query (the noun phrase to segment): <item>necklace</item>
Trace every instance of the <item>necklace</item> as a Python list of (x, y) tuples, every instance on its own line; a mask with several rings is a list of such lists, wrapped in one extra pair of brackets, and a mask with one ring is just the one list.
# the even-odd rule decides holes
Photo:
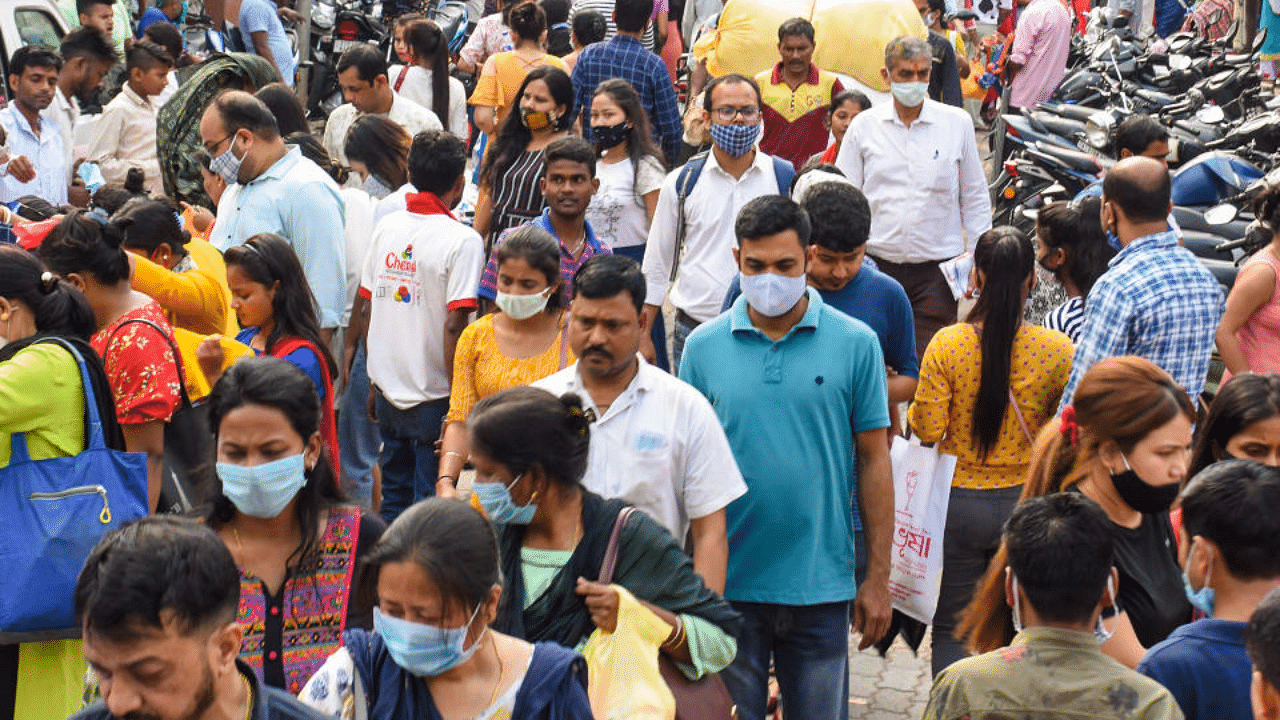
[(492, 707), (496, 701), (505, 674), (505, 670), (500, 653), (498, 651), (496, 642), (491, 635), (490, 639), (495, 653), (495, 657), (498, 664), (499, 674), (486, 709)]
[(245, 688), (246, 696), (246, 708), (244, 718), (247, 720), (251, 717), (253, 708), (253, 693), (252, 686), (248, 678), (243, 673), (240, 676)]

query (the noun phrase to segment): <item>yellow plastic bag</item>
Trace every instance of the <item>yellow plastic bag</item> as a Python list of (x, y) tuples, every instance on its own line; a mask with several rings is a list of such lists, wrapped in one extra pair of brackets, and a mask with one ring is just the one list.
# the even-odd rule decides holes
[[(188, 398), (195, 403), (207, 397), (211, 391), (211, 386), (197, 360), (196, 349), (207, 336), (181, 328), (173, 327), (173, 336), (180, 353), (184, 379), (187, 385)], [(244, 357), (252, 357), (255, 353), (248, 346), (224, 335), (220, 340), (224, 355), (223, 371), (227, 369), (236, 361)]]
[(612, 633), (596, 628), (583, 650), (589, 669), (588, 692), (593, 714), (597, 720), (673, 720), (675, 716), (675, 700), (657, 668), (659, 647), (670, 634), (670, 626), (638, 601), (623, 587), (612, 585), (619, 595), (617, 627)]
[(809, 19), (815, 25), (816, 41), (814, 61), (821, 69), (850, 76), (870, 87), (883, 92), (889, 90), (880, 75), (885, 45), (900, 35), (928, 36), (913, 1), (907, 0), (729, 0), (721, 13), (716, 30), (703, 35), (691, 50), (695, 58), (706, 61), (708, 71), (713, 77), (736, 72), (751, 77), (763, 70), (771, 68), (778, 62), (777, 27), (792, 16)]

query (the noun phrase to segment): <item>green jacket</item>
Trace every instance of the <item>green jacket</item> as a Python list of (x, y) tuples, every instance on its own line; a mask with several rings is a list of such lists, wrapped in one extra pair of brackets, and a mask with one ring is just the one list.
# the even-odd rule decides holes
[(1173, 696), (1162, 686), (1102, 653), (1092, 633), (1037, 626), (1023, 629), (1006, 648), (962, 660), (936, 676), (924, 715), (925, 720), (1043, 720), (1054, 719), (1183, 720), (1183, 715)]

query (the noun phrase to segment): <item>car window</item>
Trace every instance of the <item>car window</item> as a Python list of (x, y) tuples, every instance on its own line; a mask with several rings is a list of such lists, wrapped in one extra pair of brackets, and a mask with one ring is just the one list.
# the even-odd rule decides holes
[(36, 9), (17, 9), (14, 13), (15, 22), (21, 39), (24, 45), (39, 44), (57, 49), (60, 44), (60, 38), (62, 34), (58, 25), (50, 14), (44, 11)]

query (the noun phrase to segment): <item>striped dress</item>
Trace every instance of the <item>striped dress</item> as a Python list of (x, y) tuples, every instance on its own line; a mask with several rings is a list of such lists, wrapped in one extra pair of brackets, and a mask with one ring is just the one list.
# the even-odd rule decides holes
[(523, 152), (504, 173), (495, 173), (492, 179), (492, 220), (490, 226), (490, 238), (497, 238), (505, 231), (523, 224), (539, 216), (546, 205), (539, 183), (544, 171), (544, 149)]

